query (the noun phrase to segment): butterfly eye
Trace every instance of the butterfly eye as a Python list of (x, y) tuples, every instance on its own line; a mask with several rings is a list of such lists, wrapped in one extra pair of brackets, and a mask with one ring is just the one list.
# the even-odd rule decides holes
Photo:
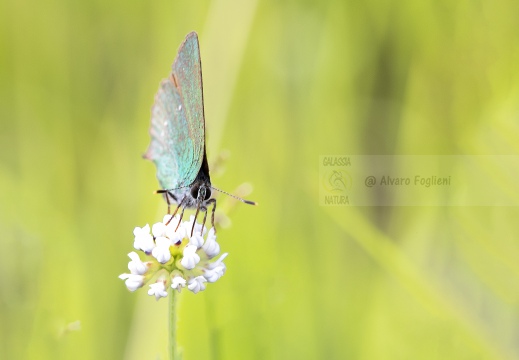
[(198, 197), (199, 187), (197, 186), (193, 186), (195, 187), (192, 187), (190, 192), (192, 197), (195, 199), (199, 198)]
[(211, 192), (210, 188), (205, 188), (205, 196), (204, 200), (208, 200), (211, 196)]
[(204, 201), (209, 199), (211, 195), (211, 189), (203, 185), (199, 187), (193, 187), (190, 192), (192, 197), (195, 199), (200, 199), (204, 200)]

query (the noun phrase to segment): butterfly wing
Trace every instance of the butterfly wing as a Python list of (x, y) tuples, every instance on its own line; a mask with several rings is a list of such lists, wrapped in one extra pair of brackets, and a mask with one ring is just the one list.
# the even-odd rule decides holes
[(170, 78), (163, 80), (160, 86), (153, 105), (150, 132), (151, 142), (144, 157), (153, 161), (157, 168), (157, 177), (161, 186), (165, 189), (171, 189), (191, 185), (195, 179), (201, 167), (205, 151), (205, 127), (203, 105), (201, 67), (198, 40), (196, 33), (192, 32), (186, 38), (179, 50), (173, 66), (173, 71)]
[(195, 32), (191, 32), (187, 36), (180, 48), (173, 65), (173, 71), (172, 76), (177, 85), (185, 110), (188, 121), (189, 132), (195, 144), (195, 146), (191, 163), (196, 166), (197, 170), (194, 175), (196, 176), (201, 165), (205, 151), (205, 125), (204, 112), (203, 89), (201, 63), (198, 36)]

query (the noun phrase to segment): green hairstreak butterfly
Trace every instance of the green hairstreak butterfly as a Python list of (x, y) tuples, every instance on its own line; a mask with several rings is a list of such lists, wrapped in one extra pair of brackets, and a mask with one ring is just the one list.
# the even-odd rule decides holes
[[(177, 207), (173, 215), (181, 208), (180, 221), (186, 208), (196, 209), (195, 222), (199, 211), (205, 212), (203, 223), (205, 225), (208, 208), (212, 204), (212, 212), (211, 223), (214, 228), (214, 214), (216, 206), (216, 199), (212, 198), (212, 190), (222, 191), (214, 188), (211, 184), (205, 146), (205, 123), (204, 114), (201, 63), (198, 38), (196, 32), (190, 32), (180, 47), (172, 68), (172, 72), (169, 78), (163, 80), (155, 97), (155, 102), (152, 108), (151, 124), (150, 129), (151, 142), (144, 157), (154, 162), (157, 169), (157, 177), (162, 188), (156, 193), (162, 193), (167, 201), (169, 214), (171, 203), (176, 203)], [(246, 203), (255, 205), (255, 203), (230, 195)]]

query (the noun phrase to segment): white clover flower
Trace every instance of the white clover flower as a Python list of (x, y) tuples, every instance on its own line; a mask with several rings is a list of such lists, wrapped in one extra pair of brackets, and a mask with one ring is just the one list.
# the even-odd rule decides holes
[(125, 280), (125, 284), (129, 290), (133, 292), (144, 285), (144, 281), (145, 277), (141, 275), (139, 275), (123, 273), (119, 277), (120, 279)]
[(171, 286), (173, 289), (177, 289), (180, 293), (181, 288), (186, 286), (186, 281), (182, 276), (178, 275), (177, 275), (172, 278), (172, 282)]
[(228, 256), (228, 253), (225, 253), (221, 255), (220, 258), (212, 263), (209, 264), (207, 268), (209, 269), (213, 269), (219, 266), (223, 266), (225, 269), (225, 264), (223, 264), (223, 260)]
[(133, 232), (135, 237), (134, 240), (134, 248), (137, 250), (141, 250), (148, 254), (151, 252), (155, 245), (152, 235), (150, 233), (150, 228), (148, 224), (147, 224), (142, 228), (136, 226)]
[(200, 262), (200, 256), (196, 253), (197, 249), (198, 248), (194, 245), (187, 245), (184, 250), (183, 254), (184, 256), (181, 261), (181, 265), (188, 270), (190, 270), (194, 269), (196, 265)]
[(214, 228), (211, 228), (208, 233), (207, 238), (203, 246), (203, 249), (206, 253), (209, 258), (211, 258), (219, 254), (220, 250), (220, 246), (219, 245), (216, 241), (216, 236), (214, 230)]
[(185, 236), (185, 229), (181, 226), (176, 230), (175, 231), (175, 226), (168, 226), (166, 230), (165, 236), (172, 240), (171, 241), (171, 245), (175, 245), (182, 241), (182, 239), (187, 236)]
[(153, 296), (155, 296), (157, 301), (162, 297), (166, 297), (167, 295), (166, 286), (166, 282), (164, 279), (160, 279), (155, 283), (150, 285), (150, 290), (148, 290), (148, 295)]
[[(176, 215), (174, 216), (170, 214), (166, 214), (163, 218), (163, 224), (169, 224), (166, 226), (171, 226), (172, 222), (173, 223), (176, 218), (178, 223), (179, 215)], [(171, 222), (170, 220), (171, 218)]]
[(204, 273), (204, 278), (208, 281), (206, 282), (212, 283), (216, 282), (222, 275), (223, 277), (223, 268), (221, 267), (217, 267), (214, 269), (207, 269)]
[(146, 273), (147, 269), (147, 265), (140, 260), (139, 256), (136, 252), (132, 252), (127, 255), (129, 256), (131, 260), (128, 264), (128, 270), (129, 268), (131, 274), (138, 275), (143, 275)]
[(204, 239), (203, 238), (199, 233), (195, 233), (190, 239), (189, 244), (192, 245), (196, 246), (197, 248), (201, 248), (204, 243)]
[(171, 258), (171, 253), (169, 248), (171, 244), (171, 240), (165, 237), (159, 237), (155, 240), (156, 242), (156, 246), (152, 251), (152, 256), (156, 258), (159, 263), (164, 264), (168, 262)]
[[(220, 253), (220, 246), (217, 242), (214, 227), (208, 230), (199, 223), (195, 223), (192, 237), (191, 232), (195, 216), (191, 216), (190, 220), (179, 223), (180, 216), (165, 215), (162, 222), (155, 223), (151, 228), (148, 224), (141, 228), (137, 226), (134, 230), (134, 247), (138, 250), (143, 251), (145, 260), (141, 260), (142, 254), (133, 251), (128, 254), (130, 259), (128, 266), (130, 274), (123, 273), (118, 277), (123, 280), (130, 291), (134, 291), (141, 287), (150, 280), (156, 278), (158, 274), (162, 274), (157, 281), (149, 286), (148, 294), (158, 299), (167, 296), (167, 289), (170, 287), (179, 291), (184, 287), (195, 293), (205, 290), (207, 283), (214, 283), (227, 271), (223, 261), (228, 253), (224, 253), (217, 261), (209, 261)], [(165, 272), (168, 276), (164, 277)]]
[(209, 263), (204, 271), (204, 276), (207, 280), (207, 281), (211, 283), (216, 281), (221, 277), (223, 276), (226, 270), (226, 266), (223, 262), (223, 260), (227, 257), (228, 253), (224, 253), (218, 260), (212, 263)]
[(193, 278), (188, 281), (188, 289), (195, 293), (195, 294), (201, 291), (205, 290), (206, 286), (204, 284), (207, 280), (202, 276), (198, 276), (194, 278)]
[(164, 236), (166, 231), (166, 227), (165, 223), (159, 222), (160, 223), (155, 223), (152, 227), (152, 233), (155, 238)]
[[(183, 226), (186, 233), (186, 236), (191, 236), (191, 231), (193, 235), (196, 234), (200, 234), (203, 226), (203, 230), (202, 235), (206, 233), (207, 228), (201, 224), (197, 223), (195, 224), (194, 229), (193, 228), (193, 222), (195, 221), (195, 217), (192, 215), (191, 217), (190, 215), (190, 220), (183, 223), (182, 226)], [(193, 233), (192, 230), (192, 228), (193, 229)]]
[(150, 233), (150, 229), (149, 224), (146, 224), (145, 226), (141, 228), (139, 227), (135, 227), (133, 233), (135, 237), (139, 237), (148, 235)]
[(186, 238), (186, 232), (183, 225), (179, 224), (180, 216), (176, 214), (174, 218), (172, 215), (165, 215), (163, 219), (163, 225), (168, 224), (165, 229), (163, 236), (168, 237), (171, 241), (172, 245), (176, 245), (179, 241), (180, 243), (185, 236)]

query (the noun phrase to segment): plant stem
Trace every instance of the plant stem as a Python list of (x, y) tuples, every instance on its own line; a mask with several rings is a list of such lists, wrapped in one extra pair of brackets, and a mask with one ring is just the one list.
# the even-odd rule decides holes
[(177, 315), (176, 308), (178, 292), (174, 289), (170, 288), (169, 305), (169, 354), (170, 360), (176, 360), (180, 359), (179, 354), (177, 350), (176, 336), (177, 324)]

